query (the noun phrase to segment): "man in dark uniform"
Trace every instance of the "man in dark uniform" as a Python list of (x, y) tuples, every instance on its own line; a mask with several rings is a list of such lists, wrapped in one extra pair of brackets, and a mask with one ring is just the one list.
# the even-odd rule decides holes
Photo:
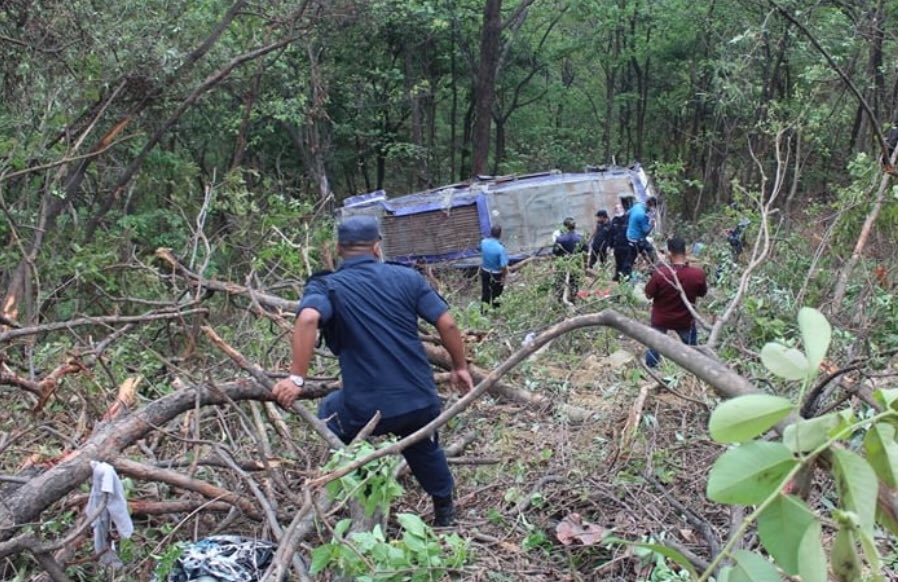
[(588, 268), (592, 268), (598, 259), (603, 268), (607, 260), (608, 248), (612, 246), (612, 231), (607, 210), (601, 208), (596, 214), (596, 226), (590, 244), (590, 253), (588, 263)]
[[(464, 356), (463, 340), (445, 302), (415, 270), (399, 265), (382, 263), (380, 235), (376, 218), (358, 216), (345, 219), (338, 227), (338, 252), (343, 262), (335, 273), (310, 279), (299, 305), (293, 333), (291, 375), (275, 384), (274, 394), (279, 404), (288, 408), (302, 392), (320, 325), (336, 336), (335, 344), (327, 343), (339, 358), (343, 389), (329, 395), (320, 403), (319, 415), (344, 442), (350, 442), (366, 423), (380, 410), (381, 418), (373, 434), (393, 434), (405, 438), (440, 415), (441, 404), (436, 391), (432, 370), (418, 333), (418, 316), (434, 325), (452, 359), (451, 382), (464, 394), (474, 386)], [(454, 523), (453, 479), (444, 453), (435, 436), (404, 449), (403, 454), (417, 480), (434, 501), (435, 525), (446, 526)]]
[[(566, 217), (563, 222), (563, 229), (554, 233), (553, 255), (557, 257), (568, 257), (585, 250), (583, 236), (576, 229), (576, 223), (573, 217)], [(563, 302), (566, 295), (568, 303), (573, 303), (579, 289), (579, 276), (577, 270), (573, 270), (569, 262), (562, 262), (563, 268), (557, 268), (555, 286), (556, 297)], [(577, 268), (582, 270), (582, 262)]]
[(563, 230), (556, 231), (554, 235), (553, 254), (560, 257), (574, 254), (583, 249), (583, 237), (580, 233), (576, 231), (576, 223), (573, 217), (566, 217), (563, 222)]
[(613, 250), (615, 265), (615, 272), (612, 280), (617, 281), (629, 279), (632, 269), (632, 261), (630, 244), (627, 238), (627, 232), (629, 221), (629, 216), (622, 206), (618, 205), (616, 214), (611, 221), (611, 243)]

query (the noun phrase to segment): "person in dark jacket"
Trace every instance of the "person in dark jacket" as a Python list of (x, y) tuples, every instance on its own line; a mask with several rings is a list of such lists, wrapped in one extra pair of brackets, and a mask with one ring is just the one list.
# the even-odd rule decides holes
[(600, 209), (596, 214), (596, 226), (590, 244), (590, 251), (588, 263), (588, 268), (593, 268), (597, 260), (604, 266), (607, 259), (608, 250), (612, 245), (612, 227), (609, 220), (608, 212), (604, 209)]
[(616, 282), (629, 279), (632, 269), (632, 264), (631, 247), (627, 237), (627, 232), (629, 221), (629, 216), (622, 206), (618, 204), (616, 214), (611, 221), (611, 231), (610, 235), (615, 265), (615, 272), (612, 280)]
[[(695, 304), (697, 298), (705, 296), (708, 290), (705, 274), (702, 269), (690, 266), (687, 261), (685, 241), (681, 238), (672, 238), (668, 242), (669, 263), (657, 267), (645, 288), (645, 293), (648, 298), (653, 300), (651, 312), (651, 327), (665, 334), (670, 330), (674, 330), (686, 345), (697, 345), (697, 332), (693, 315), (683, 300), (684, 295), (691, 305)], [(649, 350), (646, 356), (646, 366), (655, 367), (661, 362), (661, 357), (656, 350)]]
[[(571, 217), (566, 217), (563, 222), (563, 228), (554, 234), (553, 255), (557, 257), (569, 257), (585, 250), (584, 239), (583, 235), (576, 231), (576, 221)], [(576, 270), (570, 268), (570, 264), (561, 262), (557, 267), (555, 286), (556, 295), (560, 301), (564, 301), (566, 296), (569, 303), (573, 303), (579, 288), (579, 276), (577, 271), (582, 269), (582, 262)]]
[(563, 222), (563, 229), (554, 233), (553, 254), (557, 257), (571, 255), (583, 250), (583, 235), (576, 231), (576, 223), (573, 217), (566, 217)]
[[(288, 409), (302, 393), (316, 341), (317, 330), (336, 330), (338, 349), (328, 340), (328, 346), (339, 358), (343, 389), (330, 394), (320, 402), (318, 414), (344, 443), (349, 443), (378, 411), (382, 415), (372, 434), (393, 434), (404, 438), (426, 425), (440, 414), (441, 406), (433, 378), (433, 372), (418, 332), (419, 317), (434, 325), (452, 361), (451, 383), (464, 394), (474, 386), (465, 358), (463, 339), (446, 303), (414, 269), (382, 262), (380, 235), (376, 219), (367, 215), (346, 218), (338, 227), (338, 252), (343, 262), (336, 272), (310, 279), (298, 307), (292, 338), (292, 359), (289, 376), (274, 385), (273, 393), (278, 403)], [(413, 474), (434, 502), (435, 526), (448, 526), (454, 522), (453, 479), (444, 453), (434, 435), (403, 449), (403, 454)]]

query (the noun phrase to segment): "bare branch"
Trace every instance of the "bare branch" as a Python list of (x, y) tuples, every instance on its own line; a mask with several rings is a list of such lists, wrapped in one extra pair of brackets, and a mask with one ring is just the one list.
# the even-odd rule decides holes
[(19, 328), (0, 333), (0, 344), (6, 343), (15, 338), (55, 331), (63, 330), (86, 325), (99, 325), (120, 324), (143, 323), (153, 321), (172, 319), (179, 319), (191, 315), (201, 314), (206, 315), (209, 311), (205, 308), (195, 308), (182, 311), (172, 310), (150, 312), (144, 315), (132, 316), (112, 316), (86, 317), (65, 321)]

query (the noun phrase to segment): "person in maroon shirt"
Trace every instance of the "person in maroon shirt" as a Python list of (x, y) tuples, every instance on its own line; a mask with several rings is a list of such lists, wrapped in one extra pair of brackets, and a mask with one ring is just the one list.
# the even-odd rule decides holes
[[(689, 266), (687, 261), (685, 240), (677, 237), (668, 240), (669, 263), (659, 266), (655, 271), (645, 287), (645, 295), (653, 301), (651, 312), (651, 327), (665, 334), (670, 330), (675, 331), (686, 345), (697, 345), (697, 332), (693, 315), (683, 301), (683, 294), (693, 306), (697, 298), (705, 296), (707, 292), (707, 285), (704, 271), (700, 268)], [(650, 349), (646, 355), (646, 366), (655, 367), (660, 363), (661, 357), (657, 351)]]

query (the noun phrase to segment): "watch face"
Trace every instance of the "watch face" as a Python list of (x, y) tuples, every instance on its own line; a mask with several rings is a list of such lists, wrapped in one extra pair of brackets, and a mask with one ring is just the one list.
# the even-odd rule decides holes
[(302, 376), (296, 375), (290, 375), (289, 378), (296, 386), (301, 387), (304, 385), (304, 379)]

